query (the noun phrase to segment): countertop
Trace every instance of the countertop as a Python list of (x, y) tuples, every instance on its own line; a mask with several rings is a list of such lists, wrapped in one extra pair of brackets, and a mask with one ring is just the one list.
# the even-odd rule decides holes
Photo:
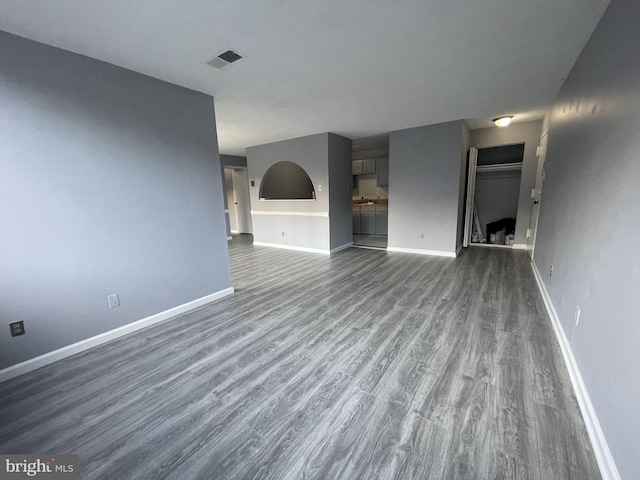
[(373, 199), (368, 201), (360, 200), (352, 200), (352, 204), (355, 205), (388, 205), (388, 199)]

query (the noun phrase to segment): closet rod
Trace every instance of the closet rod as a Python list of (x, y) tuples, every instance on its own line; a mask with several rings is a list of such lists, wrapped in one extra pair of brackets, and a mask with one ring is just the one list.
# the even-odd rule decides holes
[(487, 165), (477, 165), (477, 172), (498, 171), (513, 171), (522, 169), (522, 162), (515, 163), (510, 163)]

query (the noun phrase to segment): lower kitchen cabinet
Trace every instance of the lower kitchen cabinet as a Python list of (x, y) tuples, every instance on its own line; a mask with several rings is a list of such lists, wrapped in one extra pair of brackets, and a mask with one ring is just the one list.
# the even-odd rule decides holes
[(376, 205), (375, 222), (375, 235), (388, 235), (388, 206), (380, 206)]
[(374, 205), (368, 204), (366, 205), (354, 205), (352, 209), (353, 229), (353, 234), (370, 235), (388, 235), (388, 205)]
[(353, 234), (361, 234), (361, 219), (360, 208), (359, 206), (357, 207), (353, 207), (352, 211), (353, 225)]

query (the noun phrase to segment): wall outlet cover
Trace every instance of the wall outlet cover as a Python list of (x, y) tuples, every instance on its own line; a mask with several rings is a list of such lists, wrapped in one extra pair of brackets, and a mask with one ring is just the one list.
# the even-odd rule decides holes
[(17, 321), (19, 322), (14, 322), (9, 324), (12, 338), (13, 337), (19, 336), (25, 334), (24, 321)]

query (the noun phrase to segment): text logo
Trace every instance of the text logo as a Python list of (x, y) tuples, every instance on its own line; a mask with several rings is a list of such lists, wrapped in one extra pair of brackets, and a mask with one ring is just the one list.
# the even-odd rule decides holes
[(0, 455), (0, 480), (17, 479), (78, 480), (78, 459), (77, 455), (43, 455), (39, 454), (31, 455)]

